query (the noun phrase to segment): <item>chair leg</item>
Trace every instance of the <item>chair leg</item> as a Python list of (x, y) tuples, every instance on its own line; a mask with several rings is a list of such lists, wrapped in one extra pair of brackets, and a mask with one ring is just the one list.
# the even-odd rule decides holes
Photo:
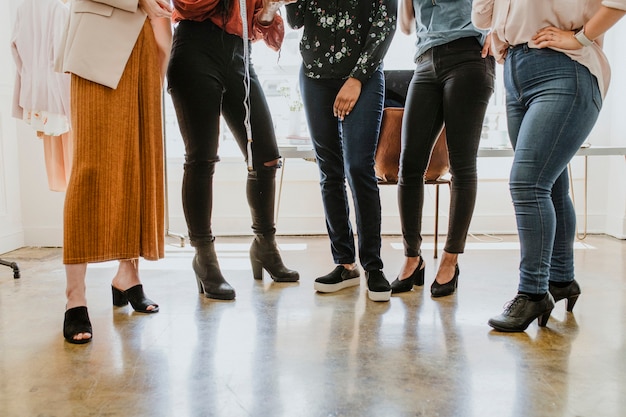
[(20, 271), (17, 263), (13, 262), (11, 262), (0, 259), (0, 265), (2, 265), (10, 267), (13, 269), (14, 279), (19, 279), (20, 277)]

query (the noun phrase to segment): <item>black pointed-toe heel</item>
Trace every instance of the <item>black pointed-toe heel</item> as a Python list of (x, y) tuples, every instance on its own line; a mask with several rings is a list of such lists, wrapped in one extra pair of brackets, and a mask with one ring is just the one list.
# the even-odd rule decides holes
[(576, 280), (572, 280), (567, 286), (558, 286), (550, 280), (549, 287), (549, 291), (554, 299), (555, 303), (563, 299), (567, 299), (566, 309), (568, 312), (572, 312), (577, 300), (581, 293), (580, 287)]
[(424, 286), (425, 268), (423, 258), (420, 256), (419, 262), (416, 268), (410, 276), (401, 280), (398, 276), (391, 284), (392, 294), (407, 292), (412, 290), (413, 286)]
[[(66, 310), (63, 325), (63, 334), (66, 341), (73, 344), (84, 344), (92, 341), (93, 335), (91, 323), (89, 318), (88, 311), (86, 306), (79, 306)], [(73, 337), (82, 333), (87, 333), (91, 334), (91, 337), (84, 339), (76, 339)]]
[(432, 297), (440, 297), (447, 296), (453, 294), (458, 286), (459, 269), (458, 264), (455, 267), (455, 272), (452, 279), (448, 282), (444, 284), (439, 284), (436, 280), (432, 283), (431, 288), (431, 293)]
[[(127, 305), (129, 302), (134, 310), (141, 313), (155, 313), (159, 311), (159, 307), (157, 303), (147, 298), (144, 293), (142, 284), (138, 284), (125, 291), (120, 290), (112, 286), (113, 305), (121, 307)], [(153, 305), (153, 309), (149, 309), (147, 308)]]

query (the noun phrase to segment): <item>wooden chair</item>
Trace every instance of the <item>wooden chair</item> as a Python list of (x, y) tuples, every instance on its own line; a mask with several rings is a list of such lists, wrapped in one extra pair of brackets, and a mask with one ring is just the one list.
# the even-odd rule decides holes
[[(388, 107), (384, 109), (376, 155), (375, 171), (380, 185), (397, 184), (398, 179), (401, 137), (402, 120), (404, 109), (397, 107)], [(449, 158), (444, 127), (437, 140), (431, 154), (424, 180), (424, 184), (435, 185), (435, 214), (434, 237), (434, 259), (438, 256), (439, 188), (439, 186), (447, 184), (450, 188), (451, 180), (443, 177), (449, 172)]]

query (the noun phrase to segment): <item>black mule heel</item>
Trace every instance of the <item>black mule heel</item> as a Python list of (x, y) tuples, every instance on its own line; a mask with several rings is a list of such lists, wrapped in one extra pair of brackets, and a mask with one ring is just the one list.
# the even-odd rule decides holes
[(568, 285), (564, 286), (551, 281), (549, 283), (549, 291), (553, 297), (555, 302), (557, 302), (563, 299), (567, 299), (566, 308), (567, 312), (572, 312), (577, 300), (581, 293), (580, 287), (576, 280), (572, 280)]
[[(120, 290), (112, 286), (113, 305), (121, 307), (126, 305), (130, 302), (131, 306), (136, 312), (145, 313), (155, 313), (159, 311), (159, 307), (158, 304), (146, 297), (143, 288), (142, 284), (138, 284), (125, 291)], [(153, 309), (149, 309), (147, 308), (153, 305)]]
[[(73, 344), (84, 344), (92, 341), (93, 335), (92, 326), (89, 318), (88, 311), (86, 306), (79, 306), (66, 310), (64, 318), (63, 329), (63, 334), (66, 341)], [(91, 334), (91, 337), (84, 339), (76, 339), (73, 337), (82, 333), (87, 333)]]
[(410, 276), (404, 279), (400, 279), (399, 276), (391, 283), (392, 294), (407, 292), (412, 290), (413, 286), (424, 286), (425, 268), (423, 258), (420, 256), (419, 262), (416, 268)]

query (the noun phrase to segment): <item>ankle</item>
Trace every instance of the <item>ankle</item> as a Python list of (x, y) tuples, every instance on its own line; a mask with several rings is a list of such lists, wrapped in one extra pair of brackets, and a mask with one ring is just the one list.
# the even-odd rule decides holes
[(405, 257), (404, 264), (401, 271), (400, 276), (401, 279), (404, 279), (412, 275), (419, 266), (421, 262), (421, 270), (425, 266), (420, 255), (415, 257)]
[(573, 280), (569, 281), (554, 281), (550, 280), (549, 283), (549, 284), (558, 288), (563, 288), (567, 287), (572, 284)]
[(73, 308), (87, 305), (87, 302), (85, 298), (80, 299), (80, 298), (69, 299), (68, 297), (66, 304), (66, 310)]
[(527, 296), (531, 301), (535, 302), (540, 301), (544, 299), (547, 293), (542, 293), (538, 294), (519, 291), (518, 294), (522, 294)]
[(458, 263), (458, 253), (453, 253), (445, 252), (444, 250), (440, 263), (440, 268), (445, 267), (450, 267), (454, 268)]

